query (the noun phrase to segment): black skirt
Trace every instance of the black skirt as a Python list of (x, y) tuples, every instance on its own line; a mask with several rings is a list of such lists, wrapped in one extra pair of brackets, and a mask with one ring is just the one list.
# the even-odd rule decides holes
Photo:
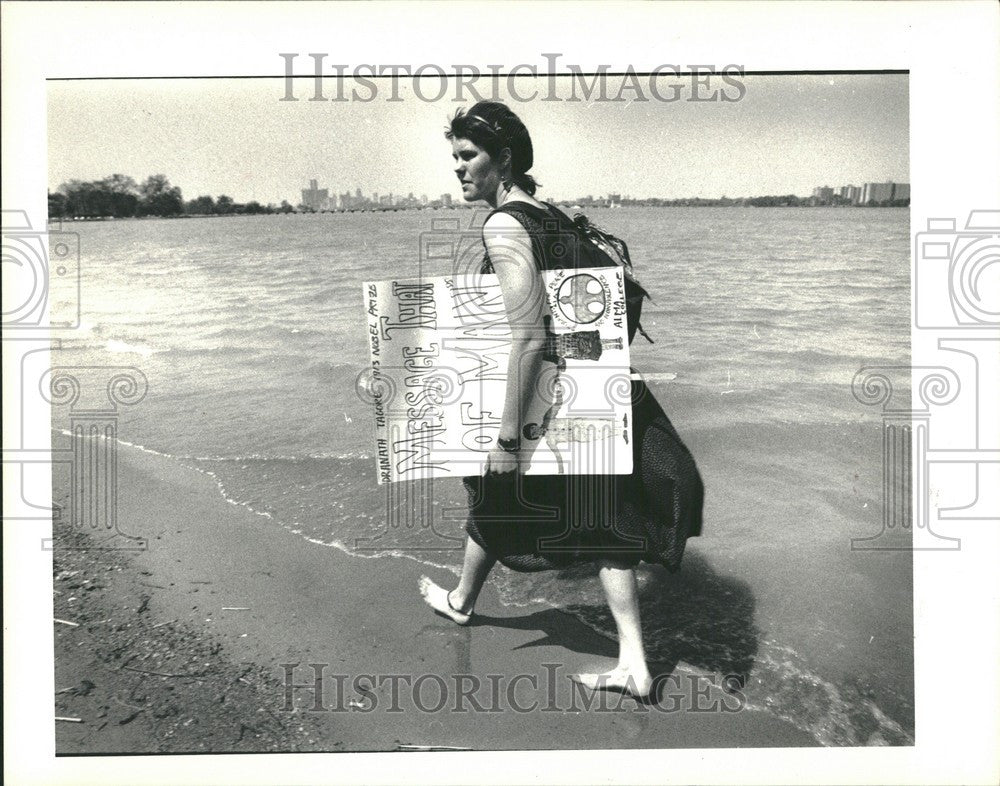
[(605, 560), (624, 566), (635, 566), (641, 561), (663, 565), (672, 573), (679, 569), (687, 538), (701, 534), (704, 488), (696, 464), (663, 410), (643, 382), (632, 381), (633, 433), (633, 472), (629, 475), (534, 476), (516, 474), (465, 477), (470, 512), (466, 528), (472, 540), (510, 569), (525, 572), (564, 568), (578, 563)]

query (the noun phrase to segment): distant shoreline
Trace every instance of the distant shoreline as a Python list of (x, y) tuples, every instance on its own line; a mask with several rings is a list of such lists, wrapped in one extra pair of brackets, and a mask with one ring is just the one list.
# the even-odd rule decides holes
[[(436, 212), (444, 212), (475, 209), (482, 206), (461, 204), (448, 207), (433, 208), (425, 207), (416, 208), (394, 207), (365, 208), (342, 210), (298, 211), (279, 213), (182, 214), (167, 216), (152, 215), (119, 217), (108, 216), (80, 217), (49, 217), (48, 223), (65, 222), (75, 223), (88, 222), (165, 220), (177, 220), (203, 218), (224, 219), (254, 216), (333, 215), (359, 213)], [(900, 205), (811, 205), (807, 204), (791, 205), (717, 204), (702, 202), (691, 204), (670, 204), (656, 205), (634, 204), (609, 206), (605, 205), (582, 205), (556, 201), (552, 203), (563, 208), (578, 210), (611, 210), (645, 208), (665, 209), (688, 208), (766, 209), (830, 209), (834, 210), (851, 209), (908, 209), (910, 204)]]

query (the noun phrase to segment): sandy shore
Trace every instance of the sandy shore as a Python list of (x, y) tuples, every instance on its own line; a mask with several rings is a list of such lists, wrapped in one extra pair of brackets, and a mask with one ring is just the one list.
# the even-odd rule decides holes
[[(77, 717), (81, 723), (57, 722), (57, 752), (287, 750), (392, 750), (420, 746), (490, 749), (539, 749), (791, 746), (816, 744), (811, 737), (765, 713), (743, 709), (742, 693), (723, 690), (720, 677), (673, 664), (652, 664), (660, 679), (659, 702), (648, 707), (614, 694), (591, 694), (572, 684), (568, 674), (612, 664), (616, 643), (598, 635), (572, 617), (542, 605), (514, 609), (503, 607), (488, 587), (479, 602), (476, 624), (463, 629), (431, 613), (418, 594), (416, 581), (429, 569), (407, 558), (361, 559), (311, 542), (268, 519), (224, 500), (212, 478), (165, 458), (123, 446), (119, 455), (119, 529), (149, 539), (145, 551), (69, 551), (56, 554), (55, 616), (78, 625), (56, 625), (56, 716)], [(454, 581), (446, 571), (429, 571), (441, 582)]]

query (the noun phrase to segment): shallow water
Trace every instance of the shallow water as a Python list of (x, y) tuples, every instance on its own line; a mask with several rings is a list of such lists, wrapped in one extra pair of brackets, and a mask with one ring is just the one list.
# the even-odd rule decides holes
[[(908, 211), (848, 209), (636, 208), (593, 212), (594, 221), (628, 240), (638, 274), (656, 301), (644, 309), (643, 323), (657, 344), (635, 340), (632, 364), (651, 377), (650, 386), (700, 463), (708, 491), (704, 537), (693, 541), (679, 575), (644, 566), (640, 573), (645, 628), (651, 659), (662, 664), (746, 675), (749, 705), (789, 719), (824, 744), (912, 743), (912, 579), (909, 552), (852, 552), (850, 539), (877, 533), (881, 519), (881, 440), (877, 413), (856, 402), (849, 387), (856, 370), (865, 365), (906, 365), (909, 361)], [(102, 222), (70, 225), (80, 235), (83, 326), (65, 338), (54, 364), (136, 366), (150, 381), (142, 404), (121, 410), (119, 437), (214, 473), (229, 498), (270, 515), (314, 542), (388, 560), (404, 556), (453, 569), (459, 564), (465, 498), (458, 481), (442, 481), (427, 489), (375, 486), (370, 414), (353, 387), (368, 358), (360, 290), (362, 280), (444, 272), (444, 263), (420, 263), (422, 242), (443, 237), (442, 220), (467, 229), (472, 211)], [(600, 631), (613, 629), (591, 569), (556, 574), (494, 574), (503, 601), (514, 606), (538, 598), (569, 610)], [(459, 254), (477, 257), (475, 230), (455, 241)], [(411, 511), (390, 528), (386, 511)], [(54, 410), (54, 428), (64, 427), (65, 412)]]

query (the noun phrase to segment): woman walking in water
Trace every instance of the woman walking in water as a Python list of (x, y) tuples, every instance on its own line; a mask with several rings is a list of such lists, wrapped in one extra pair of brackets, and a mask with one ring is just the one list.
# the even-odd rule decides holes
[(633, 471), (631, 475), (524, 475), (523, 438), (538, 438), (539, 425), (522, 422), (540, 393), (539, 376), (556, 368), (559, 361), (552, 348), (541, 271), (566, 266), (554, 227), (569, 220), (555, 208), (534, 198), (537, 183), (528, 172), (533, 166), (533, 148), (527, 128), (509, 108), (497, 102), (481, 102), (454, 117), (445, 136), (451, 141), (456, 170), (466, 202), (485, 201), (493, 208), (482, 229), (486, 254), (481, 272), (497, 274), (512, 331), (505, 399), (498, 440), (488, 456), (483, 477), (465, 477), (470, 507), (462, 573), (457, 586), (449, 591), (423, 576), (419, 588), (429, 606), (460, 625), (468, 625), (484, 582), (497, 561), (516, 571), (560, 569), (582, 562), (594, 562), (618, 631), (619, 651), (617, 666), (606, 673), (573, 675), (575, 679), (593, 689), (621, 690), (646, 698), (653, 685), (643, 645), (635, 568), (641, 559), (678, 570), (687, 537), (700, 534), (703, 488), (694, 461), (644, 383), (633, 378)]

